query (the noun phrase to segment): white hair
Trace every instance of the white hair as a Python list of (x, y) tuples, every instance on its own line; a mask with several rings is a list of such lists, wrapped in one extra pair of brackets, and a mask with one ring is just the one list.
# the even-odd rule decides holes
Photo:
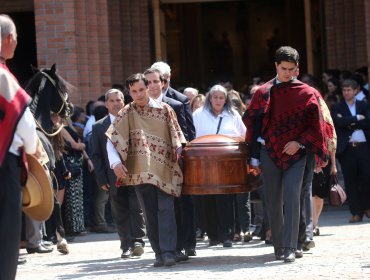
[(111, 94), (118, 94), (123, 101), (124, 99), (124, 94), (119, 89), (111, 88), (113, 89), (109, 89), (105, 94), (105, 101), (109, 101), (107, 100), (109, 99)]
[(166, 63), (162, 61), (158, 61), (160, 62), (156, 62), (149, 68), (153, 68), (156, 69), (160, 71), (162, 75), (171, 75), (171, 70), (170, 66)]
[(4, 14), (0, 14), (0, 20), (1, 34), (1, 38), (3, 38), (13, 33), (16, 37), (16, 29), (15, 25), (13, 21), (9, 16)]

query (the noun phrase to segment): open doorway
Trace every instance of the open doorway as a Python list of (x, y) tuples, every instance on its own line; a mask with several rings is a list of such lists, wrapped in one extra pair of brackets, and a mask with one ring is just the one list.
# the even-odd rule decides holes
[(273, 56), (276, 49), (282, 45), (291, 45), (299, 50), (302, 58), (301, 68), (302, 74), (305, 70), (305, 60), (306, 46), (304, 8), (303, 1), (285, 0), (250, 0), (248, 1), (202, 1), (177, 4), (163, 1), (161, 9), (165, 17), (166, 58), (172, 69), (172, 80), (175, 87), (193, 86), (205, 91), (210, 85), (225, 80), (231, 80), (236, 90), (243, 90), (253, 76), (260, 76), (268, 80), (274, 75)]
[(14, 57), (14, 58), (7, 62), (8, 67), (18, 80), (21, 86), (24, 86), (27, 81), (32, 77), (31, 65), (37, 66), (36, 34), (35, 31), (35, 17), (33, 12), (20, 12), (16, 13), (9, 13), (9, 15), (13, 20), (16, 26), (18, 35), (18, 42)]

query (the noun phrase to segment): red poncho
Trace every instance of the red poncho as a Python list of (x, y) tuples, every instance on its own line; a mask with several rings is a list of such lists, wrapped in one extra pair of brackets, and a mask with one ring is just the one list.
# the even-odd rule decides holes
[(4, 64), (0, 63), (0, 132), (0, 166), (1, 166), (10, 146), (12, 142), (17, 125), (31, 99), (29, 95), (20, 87), (15, 77), (11, 74), (9, 70)]
[[(317, 96), (318, 92), (313, 88), (297, 80), (284, 83), (275, 84), (273, 79), (259, 88), (253, 96), (244, 118), (244, 122), (247, 127), (246, 142), (251, 145), (256, 137), (255, 132), (265, 140), (266, 148), (270, 157), (279, 168), (285, 170), (305, 156), (308, 151), (316, 155), (324, 161), (328, 160), (328, 151), (325, 137), (327, 129), (327, 125), (322, 116)], [(284, 147), (289, 141), (296, 141), (304, 145), (306, 149), (300, 149), (295, 155), (282, 154)], [(261, 127), (261, 131), (254, 131), (255, 122), (262, 120), (261, 125), (256, 127)]]

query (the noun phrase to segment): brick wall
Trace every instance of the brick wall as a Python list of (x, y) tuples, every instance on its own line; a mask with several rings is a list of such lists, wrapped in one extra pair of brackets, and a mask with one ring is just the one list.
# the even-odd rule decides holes
[(89, 100), (95, 100), (107, 90), (114, 83), (122, 83), (132, 73), (141, 71), (151, 63), (150, 58), (149, 21), (147, 1), (91, 0), (34, 0), (36, 28), (38, 67), (44, 67), (56, 63), (59, 73), (76, 88), (71, 98), (76, 105), (84, 106)]
[(327, 68), (331, 68), (344, 69), (352, 71), (362, 66), (367, 65), (369, 50), (368, 46), (367, 46), (370, 39), (370, 30), (369, 19), (364, 15), (368, 15), (370, 0), (354, 0), (350, 1), (346, 0), (324, 0), (325, 20), (327, 55)]
[(134, 0), (123, 1), (117, 0), (108, 0), (109, 18), (110, 40), (111, 44), (110, 48), (112, 72), (112, 83), (124, 84), (127, 77), (133, 73), (142, 72), (151, 65), (150, 32), (148, 2), (142, 0), (138, 1)]

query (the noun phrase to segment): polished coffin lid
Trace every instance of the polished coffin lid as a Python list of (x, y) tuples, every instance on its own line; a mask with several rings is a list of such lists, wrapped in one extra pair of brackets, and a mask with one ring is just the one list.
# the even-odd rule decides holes
[(182, 194), (222, 194), (248, 192), (252, 190), (247, 183), (247, 165), (248, 151), (247, 146), (244, 142), (240, 142), (230, 137), (216, 134), (214, 135), (208, 135), (197, 138), (187, 144), (182, 153), (182, 157), (184, 162), (184, 182)]

